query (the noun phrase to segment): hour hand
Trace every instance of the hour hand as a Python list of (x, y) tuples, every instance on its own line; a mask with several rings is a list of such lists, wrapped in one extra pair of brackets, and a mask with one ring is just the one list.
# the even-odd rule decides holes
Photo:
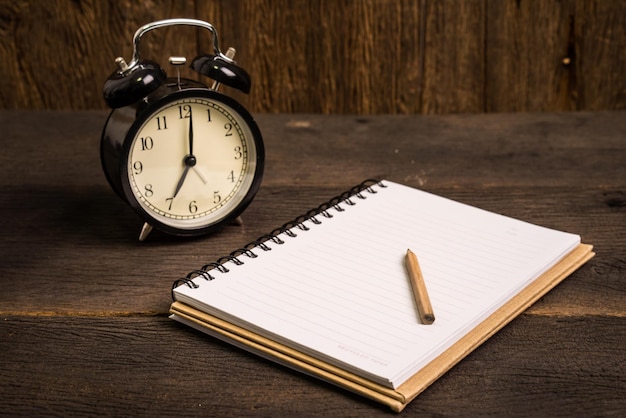
[(184, 182), (188, 172), (191, 167), (192, 166), (186, 165), (177, 185), (174, 193), (172, 197), (173, 198), (175, 198), (179, 192)]

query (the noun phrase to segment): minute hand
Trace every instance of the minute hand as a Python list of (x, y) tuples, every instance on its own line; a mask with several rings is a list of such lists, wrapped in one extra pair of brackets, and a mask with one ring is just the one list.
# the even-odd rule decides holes
[(193, 156), (193, 124), (192, 115), (192, 111), (190, 108), (189, 117), (189, 129), (188, 133), (189, 151), (189, 155)]

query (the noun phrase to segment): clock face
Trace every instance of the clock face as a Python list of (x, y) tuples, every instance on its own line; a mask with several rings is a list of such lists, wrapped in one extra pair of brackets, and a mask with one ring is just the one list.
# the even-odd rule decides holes
[(259, 187), (262, 172), (263, 148), (260, 133), (251, 116), (234, 100), (213, 91), (192, 89), (179, 91), (153, 105), (140, 116), (130, 131), (125, 145), (128, 149), (124, 154), (128, 160), (122, 163), (127, 180), (125, 192), (131, 204), (163, 229), (176, 232), (200, 233), (218, 223), (236, 216), (247, 206)]

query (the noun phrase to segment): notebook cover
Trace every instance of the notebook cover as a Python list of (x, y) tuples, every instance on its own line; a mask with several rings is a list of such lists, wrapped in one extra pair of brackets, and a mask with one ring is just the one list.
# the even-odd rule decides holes
[(543, 274), (448, 349), (406, 381), (395, 390), (387, 388), (310, 356), (198, 310), (180, 302), (173, 302), (170, 309), (172, 318), (232, 344), (266, 358), (329, 382), (386, 405), (396, 412), (400, 412), (406, 405), (457, 363), (568, 276), (594, 256), (591, 245), (581, 244), (549, 270)]

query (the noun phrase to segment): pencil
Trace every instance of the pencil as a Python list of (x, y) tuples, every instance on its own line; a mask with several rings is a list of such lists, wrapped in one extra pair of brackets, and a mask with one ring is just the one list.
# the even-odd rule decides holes
[(405, 260), (409, 276), (414, 297), (417, 305), (420, 321), (424, 324), (428, 325), (434, 322), (435, 318), (422, 273), (416, 255), (408, 248)]

